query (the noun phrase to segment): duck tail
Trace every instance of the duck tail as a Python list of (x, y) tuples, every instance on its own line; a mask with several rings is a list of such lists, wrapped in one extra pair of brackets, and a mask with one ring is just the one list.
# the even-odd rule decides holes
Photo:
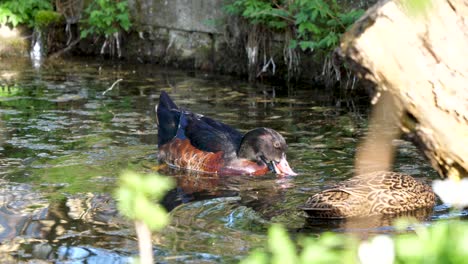
[(159, 102), (160, 103), (155, 106), (155, 111), (157, 114), (156, 122), (159, 126), (160, 121), (158, 116), (163, 115), (163, 113), (167, 112), (173, 109), (178, 110), (178, 109), (177, 105), (176, 105), (165, 91), (161, 91)]
[(166, 92), (162, 91), (161, 90), (160, 101), (156, 108), (157, 117), (156, 121), (158, 126), (158, 146), (161, 146), (166, 143), (170, 141), (173, 137), (177, 135), (181, 113), (180, 113), (179, 109)]
[(161, 94), (159, 100), (159, 106), (166, 107), (164, 108), (171, 109), (178, 109), (177, 105), (176, 105), (165, 91), (161, 91)]

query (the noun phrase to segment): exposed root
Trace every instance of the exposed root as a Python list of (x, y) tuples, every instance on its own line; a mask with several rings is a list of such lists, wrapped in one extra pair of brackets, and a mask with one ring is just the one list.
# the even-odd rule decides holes
[(61, 13), (65, 17), (66, 23), (65, 31), (67, 35), (67, 40), (66, 45), (69, 46), (72, 42), (73, 36), (71, 28), (71, 24), (76, 24), (81, 18), (82, 11), (84, 3), (84, 0), (55, 0), (55, 4), (57, 8), (57, 12)]
[(116, 32), (110, 36), (107, 36), (101, 48), (100, 54), (103, 55), (105, 54), (106, 47), (107, 49), (108, 47), (110, 56), (113, 57), (117, 54), (117, 58), (121, 58), (122, 53), (121, 52), (120, 37), (120, 33), (118, 32)]
[(251, 31), (248, 34), (246, 48), (245, 46), (247, 56), (248, 58), (248, 71), (249, 81), (254, 81), (255, 79), (256, 74), (258, 65), (259, 44), (261, 36), (260, 35), (260, 27), (259, 25), (255, 25)]
[(300, 55), (296, 48), (291, 48), (290, 41), (291, 43), (292, 37), (292, 32), (288, 31), (285, 35), (285, 41), (283, 51), (283, 56), (285, 63), (287, 67), (287, 80), (288, 82), (295, 77), (298, 77), (300, 73)]
[(266, 58), (266, 54), (264, 54), (264, 64), (261, 70), (258, 72), (256, 77), (258, 78), (259, 77), (264, 73), (267, 73), (270, 66), (271, 65), (271, 69), (273, 76), (275, 73), (276, 69), (276, 65), (273, 59), (273, 57), (270, 57), (270, 58), (267, 62)]

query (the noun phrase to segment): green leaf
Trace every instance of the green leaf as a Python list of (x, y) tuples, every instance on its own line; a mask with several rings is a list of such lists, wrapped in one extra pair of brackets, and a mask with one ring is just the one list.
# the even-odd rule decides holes
[(317, 46), (317, 42), (313, 41), (300, 41), (299, 44), (300, 48), (305, 51), (305, 50), (309, 49), (313, 50)]
[(298, 29), (300, 33), (304, 34), (305, 33), (310, 32), (316, 34), (320, 34), (321, 32), (320, 28), (318, 27), (314, 24), (310, 22), (305, 22), (301, 24), (300, 24)]
[(120, 14), (116, 16), (118, 22), (120, 23), (121, 27), (127, 31), (130, 28), (131, 24), (129, 18), (127, 14)]
[(289, 14), (286, 10), (282, 9), (275, 8), (271, 8), (270, 11), (270, 13), (272, 16), (287, 17), (289, 16)]
[(130, 219), (143, 221), (152, 230), (158, 230), (167, 225), (169, 218), (167, 212), (159, 204), (155, 203), (154, 199), (160, 200), (170, 188), (171, 189), (173, 185), (173, 180), (170, 178), (162, 176), (158, 174), (146, 175), (144, 176), (131, 171), (124, 171), (120, 177), (120, 186), (116, 192), (116, 198), (118, 202), (118, 208), (121, 213)]
[(267, 24), (271, 27), (275, 29), (281, 29), (286, 27), (287, 25), (287, 23), (283, 21), (271, 21)]
[(229, 14), (233, 15), (237, 15), (241, 13), (240, 9), (235, 5), (233, 4), (228, 5), (224, 6), (224, 11), (228, 13)]
[(122, 2), (118, 2), (117, 5), (117, 9), (123, 13), (125, 13), (126, 9), (127, 11), (128, 3), (125, 1), (120, 1)]
[(293, 49), (297, 48), (298, 44), (298, 41), (294, 39), (292, 40), (290, 40), (289, 47), (287, 48), (292, 49)]
[(135, 217), (137, 220), (141, 220), (148, 225), (151, 230), (159, 230), (168, 224), (169, 218), (166, 211), (161, 207), (154, 204), (141, 194), (137, 194), (135, 198)]
[(116, 194), (116, 198), (118, 202), (118, 208), (121, 213), (131, 219), (135, 219), (134, 202), (134, 196), (133, 198), (134, 191), (131, 190), (125, 187), (122, 187), (117, 190)]
[(85, 18), (83, 21), (83, 29), (89, 31), (89, 33), (85, 33), (86, 36), (90, 33), (94, 34), (103, 35), (109, 37), (113, 34), (122, 30), (128, 31), (131, 27), (130, 16), (128, 12), (128, 1), (118, 1), (118, 2), (111, 0), (97, 0), (99, 1), (94, 1), (84, 10)]
[(302, 24), (303, 23), (308, 21), (309, 20), (309, 16), (305, 13), (303, 12), (301, 12), (295, 15), (295, 24), (298, 25)]
[(241, 261), (240, 264), (267, 264), (269, 263), (269, 259), (267, 254), (264, 252), (260, 250), (255, 250), (246, 258)]
[(356, 9), (358, 10), (351, 10), (350, 12), (344, 13), (339, 15), (339, 20), (340, 18), (341, 23), (347, 26), (352, 24), (363, 15), (365, 11), (361, 9)]
[(269, 228), (268, 235), (269, 235), (268, 242), (269, 248), (273, 254), (272, 261), (271, 263), (275, 264), (292, 263), (297, 263), (298, 261), (296, 254), (296, 250), (295, 246), (289, 237), (285, 229), (278, 225), (274, 225)]

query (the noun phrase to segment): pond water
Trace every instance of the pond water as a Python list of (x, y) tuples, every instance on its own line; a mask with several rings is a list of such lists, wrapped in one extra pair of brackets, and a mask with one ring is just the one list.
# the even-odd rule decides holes
[[(78, 263), (128, 263), (137, 252), (136, 236), (132, 224), (118, 215), (112, 195), (120, 172), (126, 168), (141, 172), (154, 172), (156, 166), (157, 132), (154, 109), (161, 90), (168, 91), (178, 105), (223, 121), (243, 131), (260, 126), (270, 127), (282, 133), (289, 144), (288, 161), (299, 176), (282, 178), (270, 174), (260, 177), (220, 177), (164, 168), (159, 172), (176, 180), (178, 186), (165, 197), (164, 204), (171, 212), (172, 223), (154, 238), (154, 251), (158, 261), (171, 263), (198, 262), (209, 263), (236, 262), (254, 248), (265, 245), (267, 228), (272, 223), (282, 223), (292, 234), (319, 234), (324, 231), (349, 232), (365, 235), (377, 233), (394, 233), (390, 219), (384, 218), (352, 222), (306, 221), (304, 213), (297, 209), (311, 195), (339, 181), (352, 176), (355, 150), (367, 127), (367, 109), (351, 102), (332, 100), (332, 93), (307, 86), (290, 88), (262, 85), (254, 87), (232, 78), (170, 70), (150, 65), (129, 65), (89, 60), (71, 60), (44, 64), (39, 68), (33, 67), (29, 60), (1, 60), (0, 73), (0, 258), (7, 262), (24, 261)], [(418, 177), (427, 182), (438, 177), (410, 143), (397, 141), (398, 149), (394, 170)], [(417, 217), (426, 224), (445, 218), (466, 217), (467, 211), (449, 212), (445, 206), (438, 204), (432, 212)], [(119, 79), (123, 80), (109, 89)]]

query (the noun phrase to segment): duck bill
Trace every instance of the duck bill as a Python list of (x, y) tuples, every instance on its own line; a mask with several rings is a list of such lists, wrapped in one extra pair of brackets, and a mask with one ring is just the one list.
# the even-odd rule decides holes
[(282, 175), (289, 175), (293, 176), (298, 174), (294, 172), (289, 165), (286, 159), (286, 157), (283, 157), (280, 161), (279, 163), (273, 162), (272, 163), (273, 168), (275, 172), (276, 173)]

